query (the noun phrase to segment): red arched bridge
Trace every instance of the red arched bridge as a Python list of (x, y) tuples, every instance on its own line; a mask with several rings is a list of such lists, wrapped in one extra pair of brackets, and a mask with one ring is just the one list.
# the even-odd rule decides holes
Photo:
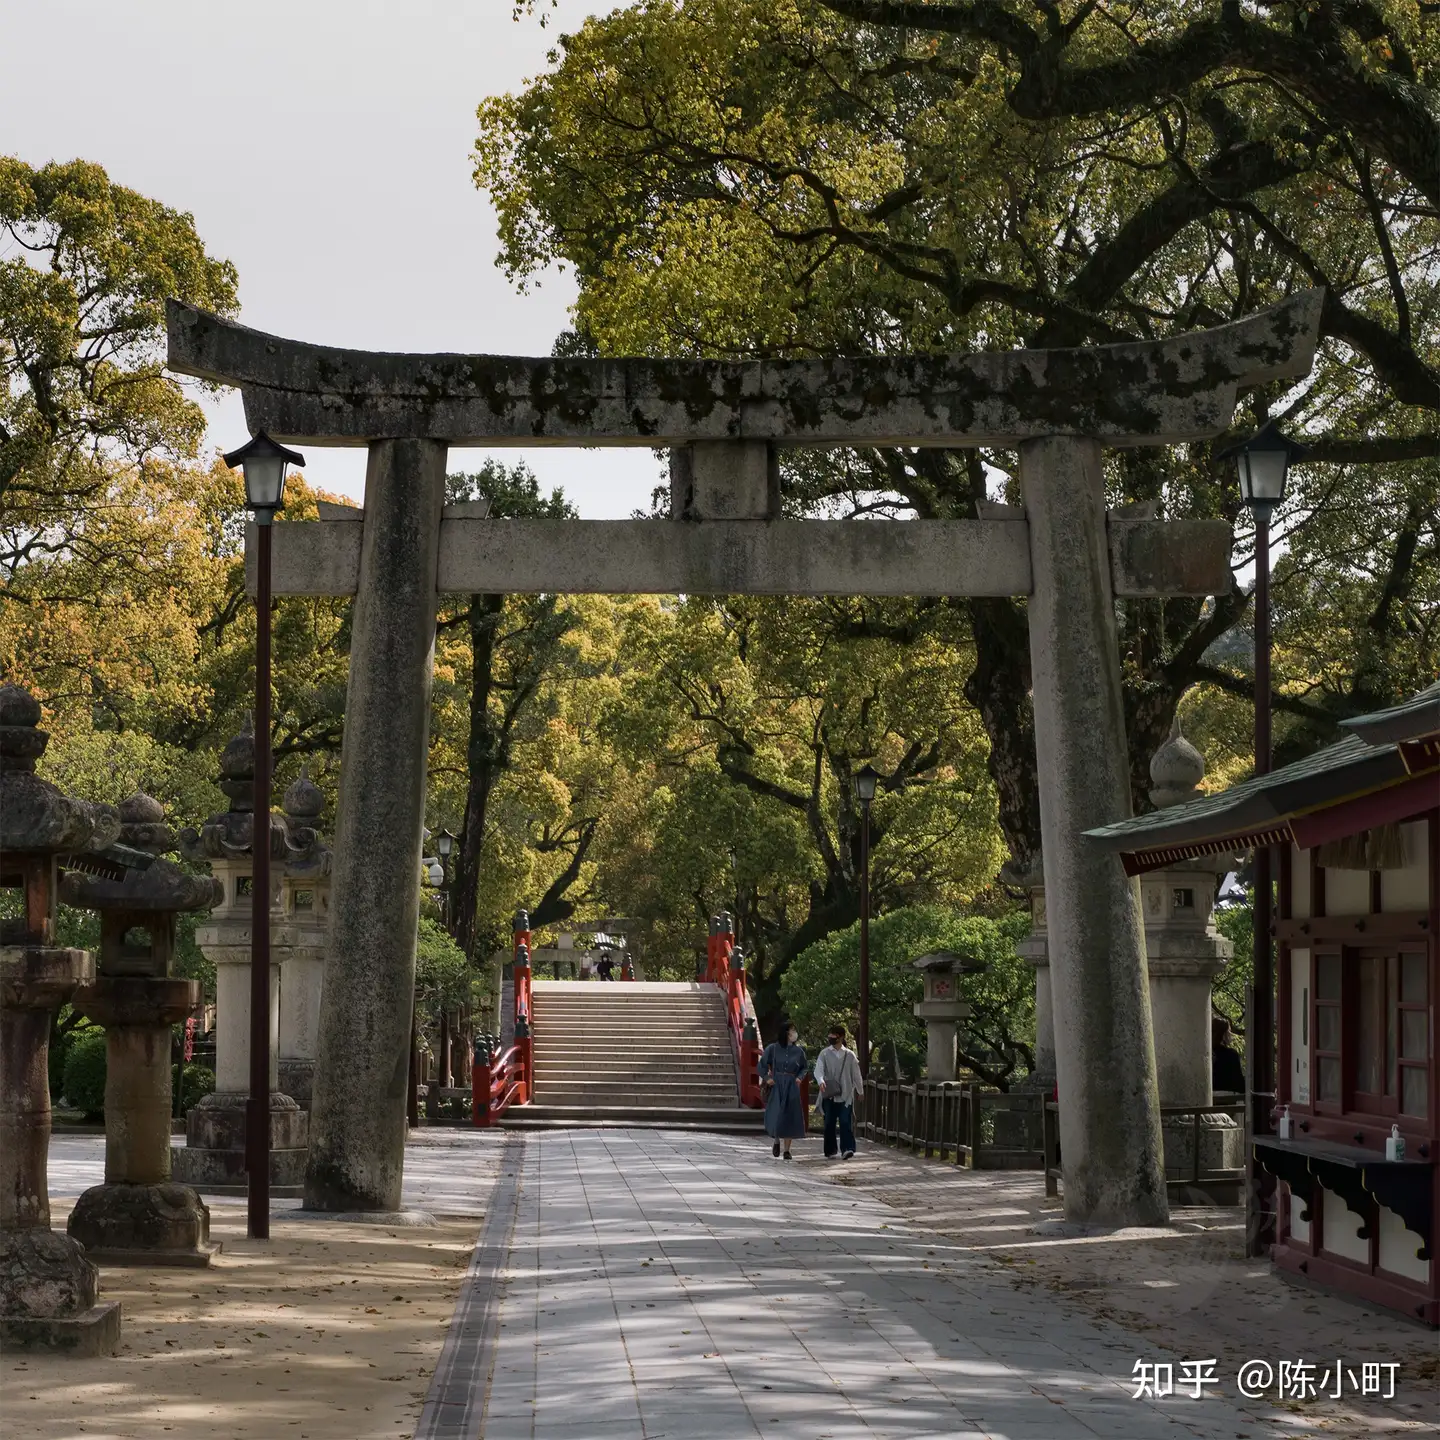
[(687, 983), (639, 981), (627, 957), (618, 982), (535, 980), (531, 968), (532, 940), (527, 911), (519, 911), (513, 926), (513, 1042), (488, 1054), (477, 1052), (471, 1078), (474, 1125), (533, 1128), (638, 1126), (755, 1132), (761, 1127), (763, 1099), (756, 1071), (762, 1048), (744, 964), (728, 914), (712, 919), (703, 974)]

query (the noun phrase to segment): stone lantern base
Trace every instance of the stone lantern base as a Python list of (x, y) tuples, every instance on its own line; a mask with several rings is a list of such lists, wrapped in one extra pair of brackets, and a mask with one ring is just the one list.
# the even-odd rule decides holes
[(119, 1302), (98, 1303), (98, 1271), (72, 1237), (43, 1228), (0, 1233), (0, 1349), (57, 1351), (84, 1357), (108, 1357), (118, 1353), (121, 1341), (121, 1308)]
[(96, 1262), (119, 1265), (208, 1266), (218, 1246), (209, 1242), (210, 1212), (193, 1187), (176, 1183), (132, 1184), (108, 1182), (83, 1192), (67, 1224), (68, 1233), (84, 1245), (88, 1256)]
[[(172, 1176), (176, 1181), (211, 1193), (238, 1194), (246, 1190), (245, 1119), (246, 1095), (215, 1091), (187, 1113), (187, 1145), (171, 1149)], [(308, 1117), (290, 1096), (277, 1092), (270, 1094), (270, 1192), (275, 1197), (302, 1196), (308, 1145)]]
[[(1245, 1163), (1244, 1130), (1233, 1116), (1220, 1112), (1201, 1113), (1199, 1129), (1200, 1172), (1220, 1170), (1243, 1170)], [(1194, 1171), (1196, 1127), (1187, 1117), (1162, 1119), (1162, 1146), (1167, 1181), (1188, 1182)], [(1186, 1183), (1177, 1203), (1184, 1204), (1239, 1205), (1242, 1200), (1243, 1181), (1207, 1181), (1202, 1180), (1198, 1186)]]

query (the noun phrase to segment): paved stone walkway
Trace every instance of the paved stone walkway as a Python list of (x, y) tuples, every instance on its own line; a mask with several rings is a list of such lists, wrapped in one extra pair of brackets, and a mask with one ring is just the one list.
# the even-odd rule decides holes
[(508, 1184), (498, 1190), (416, 1440), (735, 1440), (776, 1434), (801, 1440), (1093, 1440), (1265, 1439), (1318, 1433), (1296, 1417), (1237, 1404), (1233, 1376), (1205, 1399), (1133, 1400), (1131, 1373), (1143, 1341), (1039, 1293), (1016, 1289), (1002, 1267), (912, 1224), (887, 1204), (798, 1164), (783, 1165), (749, 1139), (630, 1131), (570, 1132), (508, 1138)]

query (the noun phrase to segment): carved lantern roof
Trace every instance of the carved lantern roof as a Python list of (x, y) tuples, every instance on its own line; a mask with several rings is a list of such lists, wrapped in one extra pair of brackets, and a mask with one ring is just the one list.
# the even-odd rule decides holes
[(119, 806), (120, 840), (99, 857), (100, 864), (68, 870), (60, 889), (63, 902), (91, 909), (157, 912), (176, 912), (209, 909), (223, 901), (223, 884), (210, 875), (192, 875), (159, 856), (175, 848), (175, 834), (165, 822), (164, 808), (152, 797), (138, 792)]
[(39, 728), (41, 706), (25, 689), (13, 684), (0, 685), (0, 852), (31, 854), (58, 854), (104, 848), (119, 836), (120, 818), (114, 807), (74, 799), (34, 773), (48, 743), (49, 734)]

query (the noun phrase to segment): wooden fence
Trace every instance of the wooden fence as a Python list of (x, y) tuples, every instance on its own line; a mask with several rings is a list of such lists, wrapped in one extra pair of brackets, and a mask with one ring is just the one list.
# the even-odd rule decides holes
[(1041, 1169), (1046, 1161), (1042, 1135), (1044, 1095), (1037, 1093), (992, 1091), (959, 1082), (878, 1082), (873, 1078), (867, 1083), (859, 1129), (865, 1138), (976, 1169)]
[[(1218, 1097), (1214, 1102), (1204, 1107), (1160, 1106), (1161, 1126), (1172, 1135), (1183, 1128), (1190, 1130), (1187, 1174), (1167, 1177), (1167, 1187), (1172, 1193), (1190, 1190), (1205, 1191), (1209, 1186), (1218, 1189), (1239, 1185), (1244, 1179), (1244, 1168), (1219, 1168), (1202, 1166), (1202, 1118), (1208, 1114), (1226, 1114), (1238, 1120), (1243, 1128), (1246, 1112), (1244, 1096)], [(1047, 1196), (1057, 1196), (1063, 1175), (1061, 1164), (1057, 1102), (1048, 1099), (1044, 1104), (1043, 1137), (1045, 1192)]]

